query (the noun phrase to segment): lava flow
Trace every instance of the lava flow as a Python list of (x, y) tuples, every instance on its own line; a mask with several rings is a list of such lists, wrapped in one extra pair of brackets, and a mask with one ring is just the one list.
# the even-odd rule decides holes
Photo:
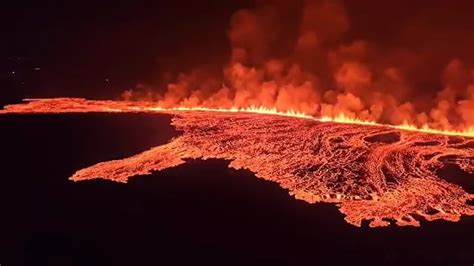
[(312, 203), (321, 202), (336, 203), (347, 222), (360, 227), (363, 220), (368, 220), (371, 227), (386, 226), (392, 223), (401, 226), (419, 226), (422, 218), (430, 221), (440, 219), (457, 222), (462, 215), (474, 215), (473, 196), (458, 185), (449, 182), (439, 175), (440, 171), (449, 165), (457, 167), (466, 176), (474, 175), (474, 141), (469, 134), (461, 132), (448, 132), (380, 125), (374, 122), (354, 121), (329, 121), (294, 112), (278, 112), (272, 109), (214, 109), (196, 108), (192, 110), (185, 108), (162, 109), (145, 102), (92, 101), (81, 99), (58, 98), (31, 101), (25, 104), (7, 106), (1, 113), (63, 113), (86, 112), (162, 112), (174, 115), (172, 123), (182, 134), (168, 143), (128, 158), (100, 163), (78, 171), (70, 178), (75, 181), (102, 178), (124, 183), (132, 176), (148, 174), (185, 163), (186, 159), (199, 159), (217, 158), (231, 161), (228, 167), (251, 170), (258, 177), (278, 183), (296, 198)]

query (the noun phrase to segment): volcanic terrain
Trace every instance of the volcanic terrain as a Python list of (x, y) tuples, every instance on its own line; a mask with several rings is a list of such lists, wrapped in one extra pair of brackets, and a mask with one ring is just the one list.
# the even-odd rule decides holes
[[(128, 158), (99, 163), (76, 172), (70, 179), (77, 181), (99, 178), (125, 183), (130, 177), (147, 174), (183, 164), (186, 159), (225, 159), (231, 161), (228, 167), (251, 170), (258, 177), (278, 183), (296, 198), (312, 203), (321, 202), (331, 202), (337, 204), (346, 221), (356, 226), (361, 226), (363, 220), (369, 220), (372, 227), (386, 226), (392, 223), (402, 226), (420, 226), (420, 219), (458, 221), (462, 215), (474, 215), (473, 196), (460, 185), (450, 182), (440, 174), (447, 166), (456, 168), (458, 174), (471, 178), (474, 173), (474, 140), (468, 137), (444, 135), (402, 130), (388, 126), (325, 122), (300, 117), (253, 113), (197, 111), (157, 111), (173, 114), (172, 125), (182, 133), (170, 142)], [(151, 112), (150, 108), (143, 110), (131, 105), (118, 102), (56, 99), (58, 100), (39, 100), (24, 104), (8, 106), (1, 113), (125, 112)]]

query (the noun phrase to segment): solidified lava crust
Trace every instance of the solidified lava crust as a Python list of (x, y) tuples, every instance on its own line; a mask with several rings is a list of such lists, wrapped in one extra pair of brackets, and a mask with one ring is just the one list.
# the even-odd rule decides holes
[(321, 122), (295, 118), (260, 114), (195, 112), (171, 112), (174, 116), (172, 123), (182, 134), (168, 143), (128, 158), (100, 163), (78, 171), (70, 179), (75, 181), (102, 178), (125, 183), (129, 177), (147, 174), (183, 164), (186, 159), (203, 159), (214, 158), (230, 160), (229, 167), (237, 169), (245, 168), (253, 172), (257, 177), (276, 182), (296, 198), (312, 203), (321, 202), (336, 203), (350, 225), (361, 226), (362, 220), (369, 220), (371, 227), (387, 226), (392, 222), (400, 226), (420, 226), (421, 217), (429, 221), (440, 219), (457, 222), (462, 215), (474, 215), (473, 196), (458, 185), (453, 184), (438, 176), (437, 172), (448, 163), (456, 166), (468, 175), (474, 174), (474, 149), (471, 138), (445, 136), (398, 130), (386, 127)]

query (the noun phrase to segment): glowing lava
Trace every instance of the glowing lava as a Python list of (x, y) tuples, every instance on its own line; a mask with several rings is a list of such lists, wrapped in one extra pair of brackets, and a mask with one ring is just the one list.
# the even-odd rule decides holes
[(172, 124), (183, 133), (166, 144), (125, 159), (102, 162), (76, 172), (70, 179), (76, 181), (101, 178), (125, 183), (132, 176), (148, 174), (185, 163), (185, 159), (200, 159), (217, 158), (231, 161), (229, 167), (238, 169), (243, 168), (250, 170), (258, 177), (278, 183), (296, 198), (312, 203), (321, 202), (334, 202), (350, 224), (360, 226), (363, 220), (369, 220), (372, 227), (388, 225), (392, 222), (401, 226), (419, 226), (421, 217), (429, 221), (439, 219), (458, 221), (462, 215), (474, 215), (474, 208), (470, 203), (474, 197), (460, 186), (449, 182), (438, 175), (439, 171), (449, 164), (457, 167), (466, 175), (474, 175), (474, 146), (473, 131), (457, 132), (384, 125), (368, 121), (351, 120), (344, 117), (316, 119), (305, 114), (294, 112), (279, 112), (274, 109), (255, 108), (241, 109), (176, 108), (168, 109), (157, 108), (153, 103), (141, 102), (93, 101), (81, 99), (58, 98), (37, 100), (24, 104), (7, 106), (1, 113), (60, 113), (83, 112), (166, 112), (174, 115)]
[(284, 111), (280, 111), (275, 108), (259, 107), (252, 106), (241, 108), (234, 107), (230, 108), (187, 107), (181, 107), (165, 108), (157, 106), (152, 102), (128, 101), (94, 100), (88, 100), (81, 98), (46, 98), (42, 99), (25, 99), (25, 104), (6, 105), (3, 110), (0, 110), (0, 114), (13, 113), (67, 113), (78, 112), (82, 113), (95, 112), (143, 112), (147, 113), (158, 112), (200, 111), (209, 112), (232, 113), (247, 113), (266, 114), (291, 117), (309, 119), (322, 122), (331, 122), (362, 125), (368, 125), (386, 127), (402, 130), (444, 135), (453, 136), (474, 137), (474, 127), (467, 128), (462, 130), (449, 130), (435, 129), (431, 128), (426, 125), (419, 127), (406, 123), (401, 125), (392, 125), (380, 124), (374, 121), (361, 120), (356, 118), (352, 118), (347, 116), (342, 113), (334, 117), (323, 117), (317, 118), (299, 111), (292, 110)]

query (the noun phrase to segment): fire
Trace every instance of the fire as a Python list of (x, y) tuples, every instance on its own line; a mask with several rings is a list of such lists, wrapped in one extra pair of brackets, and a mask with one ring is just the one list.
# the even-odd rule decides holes
[(381, 124), (374, 121), (366, 120), (362, 120), (354, 118), (350, 118), (342, 113), (335, 117), (323, 117), (316, 120), (323, 122), (332, 122), (353, 124), (364, 125), (369, 125), (390, 127), (396, 129), (408, 131), (422, 132), (423, 133), (444, 135), (453, 136), (474, 137), (474, 127), (470, 127), (464, 130), (443, 130), (431, 128), (425, 123), (422, 127), (418, 127), (414, 125), (410, 124), (406, 122), (400, 125), (393, 125)]
[(453, 136), (474, 137), (474, 126), (464, 130), (443, 130), (431, 128), (426, 124), (420, 127), (410, 124), (406, 122), (400, 125), (390, 125), (378, 123), (370, 120), (363, 120), (349, 117), (342, 113), (334, 117), (324, 116), (318, 118), (305, 113), (293, 110), (284, 111), (280, 111), (275, 108), (271, 108), (260, 106), (259, 107), (253, 106), (242, 108), (233, 107), (231, 108), (218, 108), (196, 107), (187, 107), (182, 106), (171, 108), (153, 107), (140, 108), (140, 107), (131, 108), (137, 111), (154, 112), (165, 112), (188, 111), (220, 112), (223, 113), (250, 113), (274, 115), (298, 118), (309, 119), (324, 122), (343, 123), (347, 124), (366, 125), (389, 127), (396, 129), (408, 131), (422, 132), (423, 133)]
[(400, 130), (451, 136), (474, 137), (474, 127), (469, 127), (462, 130), (448, 130), (431, 128), (426, 124), (420, 127), (407, 123), (396, 125), (382, 124), (375, 121), (354, 118), (341, 113), (333, 117), (326, 116), (320, 117), (315, 117), (306, 113), (292, 109), (285, 111), (281, 111), (274, 107), (272, 108), (260, 106), (222, 108), (196, 107), (191, 107), (181, 106), (169, 108), (159, 107), (155, 102), (132, 101), (88, 100), (79, 98), (47, 98), (43, 99), (23, 99), (27, 103), (5, 106), (5, 110), (0, 110), (0, 114), (5, 113), (46, 113), (69, 112), (143, 112), (151, 113), (156, 112), (161, 112), (165, 113), (170, 112), (184, 112), (191, 111), (227, 113), (250, 113), (281, 116), (312, 120), (321, 122), (338, 123), (386, 127)]
[(290, 117), (310, 119), (314, 119), (314, 117), (304, 113), (293, 110), (285, 111), (280, 111), (275, 108), (270, 108), (261, 106), (259, 107), (253, 106), (242, 108), (235, 107), (229, 108), (218, 108), (196, 107), (186, 107), (180, 106), (182, 107), (168, 108), (155, 107), (147, 108), (138, 108), (135, 110), (148, 111), (166, 112), (185, 111), (199, 111), (210, 112), (233, 113), (251, 113), (272, 115), (285, 116)]
[[(421, 21), (417, 15), (399, 24), (393, 23), (393, 29), (368, 36), (356, 34), (368, 31), (366, 23), (352, 23), (358, 16), (349, 15), (345, 6), (360, 5), (355, 1), (306, 0), (302, 1), (259, 1), (253, 8), (236, 11), (230, 19), (228, 31), (229, 53), (225, 64), (208, 66), (200, 64), (179, 72), (166, 71), (166, 79), (138, 84), (122, 93), (124, 100), (155, 100), (162, 107), (237, 107), (227, 111), (240, 110), (293, 116), (314, 119), (309, 114), (320, 121), (370, 125), (388, 124), (402, 130), (457, 136), (473, 136), (474, 118), (474, 63), (471, 48), (474, 44), (474, 39), (465, 24), (470, 20), (451, 20), (440, 27), (423, 25), (428, 21), (433, 22), (442, 20), (427, 18), (436, 13), (422, 12), (426, 18)], [(446, 37), (441, 39), (432, 37), (440, 34)], [(380, 30), (375, 20), (375, 30)]]
[(229, 108), (217, 108), (195, 107), (181, 107), (169, 108), (154, 107), (150, 108), (144, 108), (142, 109), (138, 108), (135, 110), (164, 112), (187, 111), (200, 111), (211, 112), (234, 113), (250, 113), (274, 115), (298, 118), (309, 119), (322, 122), (343, 123), (347, 124), (366, 125), (389, 127), (396, 129), (426, 133), (431, 134), (436, 134), (454, 136), (474, 137), (474, 127), (470, 127), (465, 130), (443, 130), (431, 128), (426, 124), (420, 127), (410, 124), (406, 122), (400, 125), (391, 125), (378, 123), (370, 120), (363, 120), (355, 118), (352, 118), (342, 113), (334, 117), (327, 116), (319, 117), (315, 117), (305, 113), (293, 110), (284, 111), (280, 111), (275, 108), (269, 108), (261, 106), (257, 107), (253, 106), (244, 108), (239, 108), (235, 107)]

